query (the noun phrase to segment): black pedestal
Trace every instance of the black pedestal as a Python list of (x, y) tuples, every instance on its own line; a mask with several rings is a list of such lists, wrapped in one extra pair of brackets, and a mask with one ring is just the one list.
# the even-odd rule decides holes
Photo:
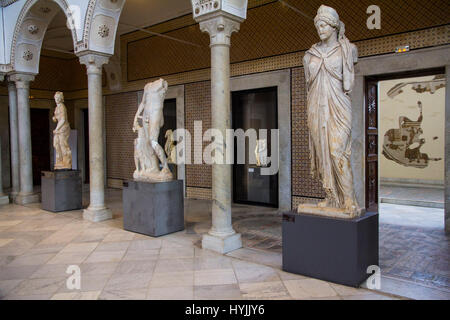
[(60, 171), (43, 171), (41, 179), (42, 209), (53, 212), (58, 212), (76, 210), (82, 209), (82, 184), (81, 171), (75, 170), (62, 170)]
[(357, 287), (371, 275), (367, 273), (367, 268), (372, 265), (378, 266), (379, 253), (378, 249), (379, 217), (377, 213), (368, 213), (363, 217), (351, 220), (337, 219), (317, 216), (292, 213), (283, 214), (282, 234), (283, 244), (283, 270), (289, 272), (349, 286)]
[(156, 237), (184, 230), (184, 207), (183, 184), (183, 180), (174, 180), (174, 181), (158, 183), (152, 183), (136, 181), (128, 181), (123, 183), (123, 224), (125, 230)]

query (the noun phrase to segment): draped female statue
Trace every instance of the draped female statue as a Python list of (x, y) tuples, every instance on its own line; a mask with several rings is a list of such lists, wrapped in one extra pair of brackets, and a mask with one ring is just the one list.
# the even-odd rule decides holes
[(62, 92), (56, 92), (54, 97), (56, 104), (56, 108), (54, 114), (53, 121), (58, 123), (57, 124), (56, 128), (53, 132), (53, 141), (55, 152), (56, 159), (54, 167), (55, 170), (68, 170), (72, 169), (72, 155), (70, 147), (68, 141), (70, 134), (71, 129), (68, 121), (67, 112), (64, 102), (64, 96)]
[(351, 127), (352, 121), (350, 93), (354, 85), (354, 65), (357, 61), (358, 54), (356, 46), (350, 43), (345, 34), (345, 24), (340, 21), (338, 13), (332, 8), (322, 5), (319, 9), (314, 21), (321, 42), (314, 45), (306, 52), (303, 62), (305, 71), (307, 91), (307, 107), (311, 162), (311, 172), (313, 176), (321, 181), (326, 194), (326, 199), (317, 206), (307, 205), (299, 205), (299, 212), (325, 215), (346, 218), (352, 218), (360, 215), (361, 211), (358, 207), (354, 191), (352, 170), (350, 165), (351, 151)]

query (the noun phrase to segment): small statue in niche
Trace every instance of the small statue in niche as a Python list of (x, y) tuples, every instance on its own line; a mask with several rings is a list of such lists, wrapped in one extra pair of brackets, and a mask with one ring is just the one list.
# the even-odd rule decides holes
[(358, 55), (356, 46), (350, 42), (345, 35), (345, 26), (335, 9), (322, 5), (318, 10), (314, 22), (321, 41), (313, 46), (306, 53), (303, 60), (307, 91), (307, 107), (311, 163), (311, 172), (314, 178), (320, 180), (326, 193), (326, 200), (316, 205), (299, 205), (298, 212), (345, 218), (352, 218), (360, 216), (362, 212), (357, 203), (354, 190), (352, 169), (350, 164), (351, 150), (352, 111), (350, 93), (354, 85), (354, 65), (357, 61)]
[(62, 92), (56, 92), (54, 97), (56, 104), (56, 108), (54, 113), (53, 122), (57, 122), (57, 126), (53, 132), (53, 143), (55, 151), (56, 159), (54, 167), (54, 170), (72, 170), (72, 155), (70, 147), (68, 141), (70, 134), (71, 129), (68, 121), (67, 112), (64, 102), (64, 97)]
[(176, 143), (175, 145), (173, 134), (174, 134), (172, 130), (168, 129), (170, 130), (167, 130), (165, 135), (166, 141), (165, 146), (164, 148), (168, 158), (168, 162), (171, 164), (176, 164)]
[[(167, 82), (162, 79), (147, 84), (144, 89), (143, 99), (140, 105), (135, 116), (133, 126), (133, 131), (138, 133), (138, 137), (135, 141), (135, 159), (136, 169), (133, 175), (134, 179), (138, 181), (155, 182), (161, 182), (173, 180), (173, 176), (168, 166), (168, 162), (163, 148), (159, 145), (158, 140), (161, 128), (164, 124), (163, 110), (164, 106), (164, 101), (168, 86)], [(158, 159), (161, 163), (162, 169), (160, 170)]]
[(269, 165), (267, 155), (267, 140), (265, 139), (260, 139), (262, 140), (257, 140), (255, 152), (256, 160), (256, 165), (259, 167), (266, 167)]

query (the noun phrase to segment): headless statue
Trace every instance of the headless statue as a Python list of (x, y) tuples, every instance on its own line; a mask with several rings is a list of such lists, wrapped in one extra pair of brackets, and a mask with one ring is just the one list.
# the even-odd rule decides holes
[[(173, 176), (168, 166), (167, 157), (163, 148), (159, 145), (158, 140), (161, 128), (164, 124), (163, 110), (165, 97), (168, 87), (167, 81), (160, 79), (145, 86), (142, 103), (140, 104), (134, 119), (133, 131), (138, 133), (138, 137), (135, 141), (135, 161), (136, 169), (133, 175), (135, 180), (153, 182), (161, 182), (173, 180)], [(162, 170), (159, 167), (159, 162), (161, 162)]]
[(64, 97), (62, 92), (56, 92), (54, 96), (55, 101), (57, 105), (54, 114), (53, 121), (57, 122), (57, 126), (53, 133), (54, 134), (53, 141), (55, 151), (56, 159), (54, 167), (55, 170), (72, 170), (72, 155), (70, 147), (68, 141), (70, 134), (71, 129), (68, 121), (67, 112), (64, 102)]

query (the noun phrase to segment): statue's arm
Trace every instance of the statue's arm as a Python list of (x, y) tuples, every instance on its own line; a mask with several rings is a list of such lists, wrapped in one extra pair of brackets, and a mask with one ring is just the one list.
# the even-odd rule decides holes
[(310, 55), (307, 53), (306, 53), (303, 58), (303, 64), (305, 75), (306, 82), (307, 86), (307, 88), (309, 87), (309, 83), (310, 75), (308, 66), (310, 62)]
[(133, 124), (133, 129), (134, 131), (137, 130), (138, 124), (138, 118), (143, 111), (143, 110), (145, 106), (144, 101), (142, 101), (138, 108), (137, 112), (136, 112)]

